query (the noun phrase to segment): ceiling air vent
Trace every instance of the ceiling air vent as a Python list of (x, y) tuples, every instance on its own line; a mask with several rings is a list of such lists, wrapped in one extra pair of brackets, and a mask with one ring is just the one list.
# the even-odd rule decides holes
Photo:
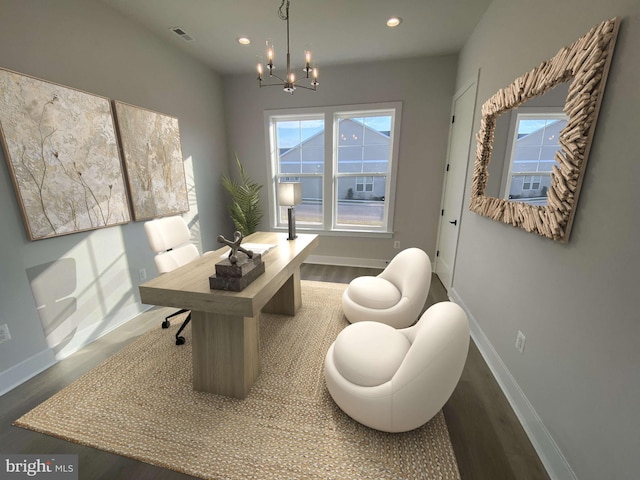
[(193, 41), (194, 39), (180, 27), (172, 27), (169, 29), (186, 41)]

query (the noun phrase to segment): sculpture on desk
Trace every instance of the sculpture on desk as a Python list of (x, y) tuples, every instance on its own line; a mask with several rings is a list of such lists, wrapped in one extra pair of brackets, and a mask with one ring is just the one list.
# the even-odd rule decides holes
[(234, 234), (234, 241), (228, 240), (222, 235), (218, 235), (217, 239), (219, 243), (223, 243), (231, 248), (229, 255), (229, 259), (230, 263), (235, 265), (238, 260), (237, 256), (237, 252), (240, 251), (246, 254), (249, 258), (253, 258), (254, 255), (252, 251), (244, 249), (241, 245), (241, 243), (244, 237), (240, 231), (236, 231)]
[[(217, 239), (219, 243), (222, 243), (230, 247), (229, 257), (215, 264), (216, 274), (209, 276), (210, 288), (222, 290), (241, 291), (263, 273), (265, 272), (265, 266), (262, 260), (261, 254), (255, 254), (253, 251), (242, 248), (241, 243), (244, 237), (241, 232), (235, 231), (233, 241), (226, 239), (223, 235), (218, 235)], [(246, 256), (238, 256), (238, 252), (243, 252)]]

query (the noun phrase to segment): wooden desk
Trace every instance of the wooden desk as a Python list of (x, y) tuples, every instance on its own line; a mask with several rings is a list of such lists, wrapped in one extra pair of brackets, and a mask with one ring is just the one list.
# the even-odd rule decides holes
[(234, 292), (209, 289), (209, 276), (215, 273), (215, 264), (228, 255), (229, 247), (223, 247), (173, 271), (162, 275), (138, 286), (142, 302), (147, 304), (190, 309), (192, 315), (193, 389), (245, 399), (260, 371), (259, 332), (258, 318), (261, 311), (293, 316), (301, 305), (300, 265), (318, 243), (318, 235), (300, 234), (296, 240), (288, 241), (284, 233), (258, 232), (246, 237), (245, 242), (257, 243), (278, 244), (264, 255), (265, 272), (241, 292)]

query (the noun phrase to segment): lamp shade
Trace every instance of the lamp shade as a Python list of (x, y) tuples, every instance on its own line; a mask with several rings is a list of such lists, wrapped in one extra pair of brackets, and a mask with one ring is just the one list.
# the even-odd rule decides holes
[(300, 182), (288, 182), (284, 183), (278, 183), (278, 204), (281, 206), (292, 206), (300, 204), (302, 200), (302, 190)]

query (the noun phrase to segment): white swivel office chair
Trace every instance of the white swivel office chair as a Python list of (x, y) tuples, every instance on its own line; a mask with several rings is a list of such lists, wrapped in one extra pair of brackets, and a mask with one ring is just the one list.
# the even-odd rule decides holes
[(358, 422), (374, 429), (389, 432), (403, 432), (417, 428), (426, 423), (441, 409), (450, 397), (459, 381), (466, 361), (470, 337), (467, 316), (461, 307), (451, 302), (440, 302), (428, 308), (415, 325), (404, 329), (397, 329), (379, 322), (360, 322), (349, 325), (338, 336), (326, 354), (324, 370), (328, 391), (338, 406), (348, 415)]
[[(198, 258), (200, 254), (196, 247), (191, 241), (191, 235), (185, 220), (180, 216), (171, 216), (145, 222), (144, 226), (151, 249), (156, 253), (154, 260), (159, 274), (167, 273)], [(185, 343), (185, 338), (180, 335), (191, 319), (190, 311), (176, 334), (176, 345), (181, 345)], [(162, 328), (168, 328), (170, 324), (170, 319), (187, 312), (187, 309), (182, 309), (166, 317), (162, 324)]]
[(356, 278), (349, 285), (342, 296), (342, 304), (345, 317), (352, 323), (363, 321), (374, 321), (384, 323), (395, 328), (404, 328), (414, 324), (424, 309), (431, 282), (431, 262), (428, 255), (422, 250), (418, 248), (407, 248), (396, 255), (389, 263), (382, 273), (377, 276), (364, 276)]

